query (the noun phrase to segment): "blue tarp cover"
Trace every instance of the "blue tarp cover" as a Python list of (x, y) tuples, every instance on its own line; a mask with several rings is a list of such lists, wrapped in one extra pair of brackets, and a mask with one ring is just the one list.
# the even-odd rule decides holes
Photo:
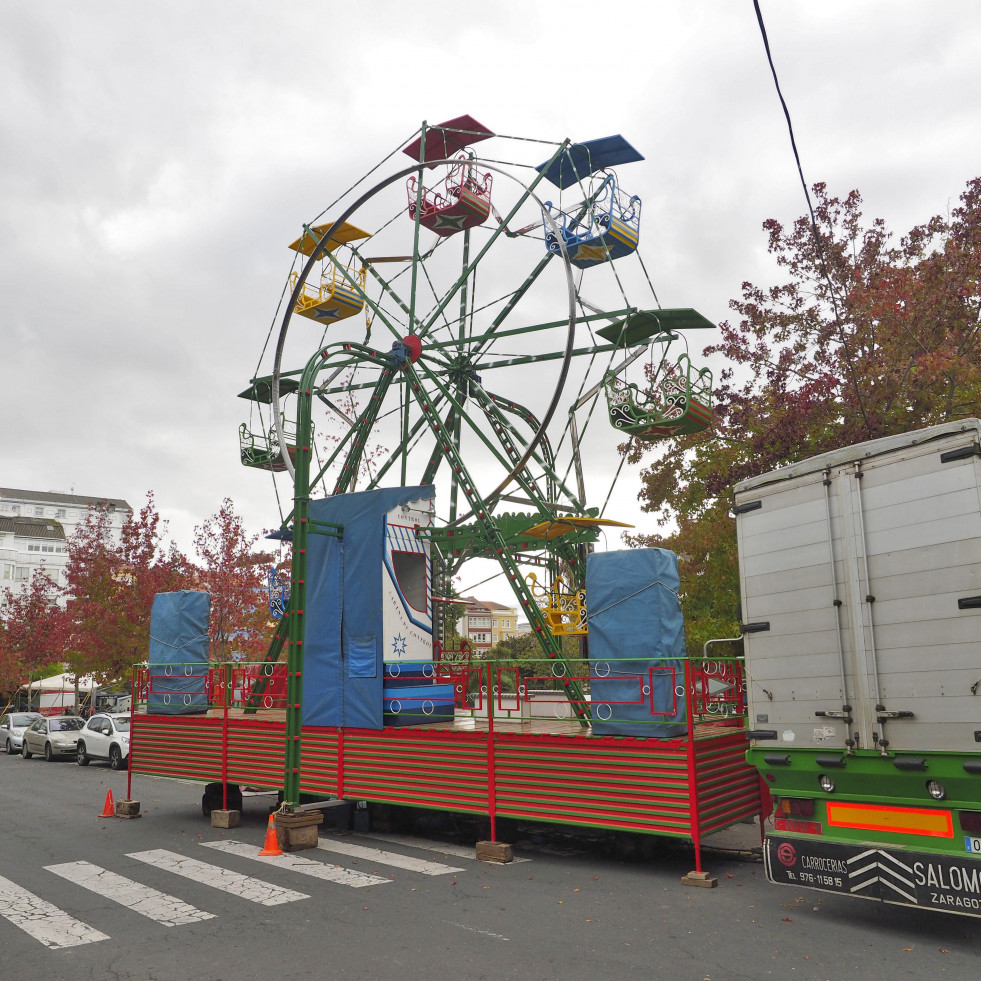
[(588, 613), (591, 708), (594, 733), (667, 738), (685, 734), (687, 730), (684, 695), (675, 695), (676, 685), (683, 693), (685, 646), (683, 618), (678, 597), (679, 577), (676, 555), (665, 549), (647, 548), (590, 554), (587, 559), (586, 585)]
[[(308, 538), (305, 616), (305, 642), (302, 711), (303, 726), (343, 726), (380, 729), (383, 723), (382, 581), (385, 540), (385, 516), (396, 507), (435, 497), (435, 487), (427, 485), (350, 493), (310, 502), (311, 533)], [(338, 538), (316, 533), (317, 521), (343, 525), (343, 536)]]
[(152, 604), (148, 660), (150, 679), (147, 710), (151, 714), (198, 714), (208, 711), (206, 686), (208, 672), (210, 593), (198, 591), (178, 591), (157, 594)]

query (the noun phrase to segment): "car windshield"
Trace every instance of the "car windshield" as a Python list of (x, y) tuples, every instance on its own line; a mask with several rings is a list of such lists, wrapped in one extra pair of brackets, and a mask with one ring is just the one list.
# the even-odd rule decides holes
[(33, 714), (15, 714), (10, 717), (10, 724), (13, 726), (28, 726), (37, 719), (37, 716)]
[(130, 728), (130, 718), (115, 718), (114, 720), (115, 728), (119, 731), (128, 731)]
[(50, 731), (68, 731), (77, 730), (82, 728), (83, 722), (80, 718), (65, 718), (61, 719), (53, 719), (50, 723)]

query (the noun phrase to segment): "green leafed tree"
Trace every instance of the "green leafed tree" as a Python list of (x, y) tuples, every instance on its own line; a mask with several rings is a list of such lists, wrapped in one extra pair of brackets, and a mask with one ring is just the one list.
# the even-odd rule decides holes
[(784, 282), (766, 288), (744, 282), (741, 298), (729, 303), (740, 319), (720, 325), (721, 339), (704, 353), (720, 355), (727, 361), (714, 395), (714, 427), (708, 431), (653, 446), (635, 441), (627, 450), (634, 462), (655, 458), (643, 470), (640, 501), (665, 529), (662, 534), (632, 536), (632, 545), (662, 545), (679, 553), (689, 651), (695, 654), (709, 637), (732, 636), (737, 628), (738, 576), (732, 489), (735, 482), (828, 450), (953, 419), (981, 415), (981, 319), (981, 177), (970, 181), (954, 209), (917, 226), (896, 241), (881, 219), (866, 222), (857, 190), (842, 198), (831, 197), (822, 183), (813, 187), (816, 235), (809, 218), (799, 218), (789, 229), (771, 219), (763, 227)]

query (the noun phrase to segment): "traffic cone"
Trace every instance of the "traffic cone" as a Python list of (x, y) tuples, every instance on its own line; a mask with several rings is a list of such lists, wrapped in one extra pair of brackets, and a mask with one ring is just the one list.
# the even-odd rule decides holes
[(273, 856), (281, 856), (283, 853), (279, 846), (275, 826), (275, 819), (274, 814), (270, 814), (267, 826), (267, 830), (263, 849), (258, 853), (260, 857)]
[(100, 818), (115, 817), (115, 806), (111, 789), (107, 793), (103, 812), (99, 816)]

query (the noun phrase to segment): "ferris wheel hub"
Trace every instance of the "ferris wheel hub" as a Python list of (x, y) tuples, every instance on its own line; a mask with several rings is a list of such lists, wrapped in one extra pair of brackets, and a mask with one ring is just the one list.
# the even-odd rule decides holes
[(402, 342), (408, 350), (409, 359), (413, 364), (417, 361), (421, 354), (422, 344), (420, 337), (416, 335), (410, 334), (402, 338)]

